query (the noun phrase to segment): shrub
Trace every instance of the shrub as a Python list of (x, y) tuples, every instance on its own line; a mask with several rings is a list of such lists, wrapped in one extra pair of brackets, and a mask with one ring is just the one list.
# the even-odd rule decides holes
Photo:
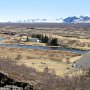
[(15, 59), (18, 60), (19, 60), (23, 57), (19, 54), (18, 53)]

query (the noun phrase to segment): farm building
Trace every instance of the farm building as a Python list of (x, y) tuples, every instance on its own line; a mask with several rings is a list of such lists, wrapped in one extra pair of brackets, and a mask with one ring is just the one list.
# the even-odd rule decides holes
[(41, 41), (37, 38), (33, 38), (26, 36), (22, 36), (21, 39), (21, 41), (26, 42), (24, 41), (35, 42), (39, 42)]

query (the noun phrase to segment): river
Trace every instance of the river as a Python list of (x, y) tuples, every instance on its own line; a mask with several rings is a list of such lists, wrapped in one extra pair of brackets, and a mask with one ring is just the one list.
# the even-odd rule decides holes
[[(82, 50), (72, 49), (61, 47), (55, 47), (41, 46), (32, 46), (26, 45), (12, 44), (0, 44), (0, 46), (3, 46), (15, 48), (23, 48), (32, 49), (45, 50), (57, 50), (66, 51), (70, 51), (75, 53), (84, 54), (88, 52), (89, 51)], [(5, 38), (1, 38), (0, 36), (0, 41), (4, 39)]]

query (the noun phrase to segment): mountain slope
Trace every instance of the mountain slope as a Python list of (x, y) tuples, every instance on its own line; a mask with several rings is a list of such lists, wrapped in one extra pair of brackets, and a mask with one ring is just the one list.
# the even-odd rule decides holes
[(68, 17), (64, 19), (63, 20), (64, 23), (90, 23), (90, 17), (86, 16), (79, 16), (81, 17), (71, 16), (73, 17)]

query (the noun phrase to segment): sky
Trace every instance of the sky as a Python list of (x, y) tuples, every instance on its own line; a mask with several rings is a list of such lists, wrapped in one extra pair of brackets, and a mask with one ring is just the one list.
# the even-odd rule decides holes
[(45, 19), (50, 19), (65, 18), (69, 16), (79, 16), (81, 15), (90, 16), (90, 0), (0, 0), (0, 21), (14, 21), (21, 20), (32, 19), (36, 19), (40, 18), (42, 19), (47, 18)]

